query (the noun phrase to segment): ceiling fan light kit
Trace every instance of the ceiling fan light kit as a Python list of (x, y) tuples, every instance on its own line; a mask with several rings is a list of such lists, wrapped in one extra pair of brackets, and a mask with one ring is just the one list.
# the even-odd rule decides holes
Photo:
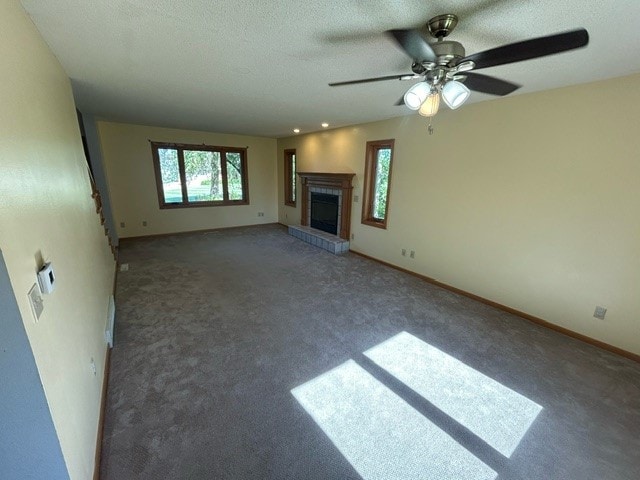
[(422, 116), (429, 117), (433, 117), (438, 113), (440, 102), (440, 97), (439, 92), (435, 91), (430, 93), (426, 100), (422, 104), (417, 112)]
[(413, 86), (408, 89), (404, 96), (404, 102), (407, 107), (412, 110), (418, 110), (427, 98), (431, 92), (431, 86), (426, 82), (422, 81), (413, 85)]
[(433, 117), (438, 111), (441, 96), (446, 105), (452, 109), (458, 108), (469, 98), (471, 90), (492, 95), (505, 96), (521, 87), (517, 84), (493, 77), (473, 72), (475, 70), (537, 58), (587, 46), (589, 39), (588, 32), (583, 28), (514, 43), (466, 56), (464, 47), (458, 42), (444, 39), (452, 32), (459, 20), (455, 14), (445, 14), (434, 17), (427, 22), (427, 29), (436, 42), (428, 42), (418, 29), (402, 29), (390, 30), (386, 32), (403, 50), (412, 59), (411, 74), (394, 75), (328, 84), (332, 87), (389, 80), (421, 79), (418, 83), (409, 88), (398, 105), (402, 104), (426, 117)]
[(445, 84), (442, 90), (442, 97), (447, 106), (452, 109), (456, 109), (462, 105), (467, 100), (470, 95), (470, 91), (464, 84), (454, 80), (452, 80)]

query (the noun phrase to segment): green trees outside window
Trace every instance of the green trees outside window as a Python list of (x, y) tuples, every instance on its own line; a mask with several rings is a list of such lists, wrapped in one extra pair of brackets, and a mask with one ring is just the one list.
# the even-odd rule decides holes
[(168, 144), (152, 142), (152, 152), (154, 161), (160, 208), (166, 208), (244, 204), (248, 204), (246, 149), (200, 145), (190, 145)]
[(285, 205), (296, 206), (296, 149), (286, 149), (284, 152), (284, 200)]
[(387, 202), (389, 186), (389, 180), (391, 160), (391, 148), (381, 148), (377, 150), (376, 169), (373, 204), (373, 218), (383, 221), (386, 217)]
[(380, 228), (386, 229), (388, 220), (389, 198), (393, 157), (394, 139), (389, 140), (373, 141), (367, 142), (365, 164), (365, 173), (363, 193), (363, 200), (362, 223)]

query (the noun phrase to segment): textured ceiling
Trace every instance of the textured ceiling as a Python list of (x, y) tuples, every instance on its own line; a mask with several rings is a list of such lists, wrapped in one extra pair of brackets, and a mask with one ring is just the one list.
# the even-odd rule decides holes
[[(453, 12), (461, 18), (450, 39), (462, 42), (468, 54), (525, 39), (585, 27), (590, 33), (590, 45), (585, 49), (480, 71), (524, 85), (515, 95), (640, 72), (640, 0), (441, 0), (437, 1), (401, 0), (274, 1), (246, 0), (21, 0), (25, 8), (72, 80), (78, 108), (101, 118), (132, 123), (276, 137), (291, 135), (295, 126), (306, 132), (320, 130), (321, 121), (336, 127), (416, 113), (392, 105), (412, 83), (392, 81), (331, 88), (327, 83), (376, 76), (409, 73), (411, 61), (381, 32), (394, 28), (418, 28), (434, 15)], [(496, 98), (473, 93), (470, 102)]]

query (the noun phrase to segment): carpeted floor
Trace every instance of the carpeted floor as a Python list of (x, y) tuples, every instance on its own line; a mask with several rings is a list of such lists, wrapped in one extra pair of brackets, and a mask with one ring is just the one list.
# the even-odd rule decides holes
[[(357, 479), (368, 450), (380, 456), (381, 445), (364, 438), (351, 442), (361, 457), (350, 456), (351, 464), (290, 391), (344, 364), (377, 390), (384, 391), (386, 409), (426, 419), (425, 432), (439, 432), (432, 438), (450, 438), (501, 479), (636, 479), (640, 470), (640, 365), (350, 253), (339, 257), (287, 235), (284, 227), (271, 225), (125, 242), (120, 247), (120, 263), (129, 263), (129, 271), (118, 273), (116, 343), (112, 355), (103, 444), (101, 479)], [(500, 453), (458, 421), (452, 409), (449, 415), (399, 380), (362, 353), (405, 331), (492, 380), (543, 407), (510, 456)], [(390, 425), (396, 420), (388, 412), (373, 412), (396, 433), (412, 426)], [(332, 428), (344, 437), (346, 431), (334, 422), (347, 411), (333, 412)], [(321, 407), (334, 395), (325, 389)], [(385, 473), (384, 455), (374, 459)], [(420, 478), (436, 478), (427, 469)], [(359, 398), (368, 398), (366, 392), (355, 391)], [(426, 439), (432, 450), (439, 445)]]

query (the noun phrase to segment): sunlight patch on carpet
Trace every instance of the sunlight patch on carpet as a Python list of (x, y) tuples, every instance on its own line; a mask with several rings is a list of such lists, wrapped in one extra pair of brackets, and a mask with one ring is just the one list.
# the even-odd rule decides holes
[(452, 418), (475, 434), (506, 457), (510, 457), (527, 431), (542, 409), (539, 405), (451, 356), (406, 332), (401, 333), (364, 352), (367, 357)]
[(342, 454), (365, 480), (382, 479), (413, 480), (494, 480), (498, 475), (494, 471), (353, 361), (349, 360), (343, 364), (290, 391), (293, 395), (325, 433)]

